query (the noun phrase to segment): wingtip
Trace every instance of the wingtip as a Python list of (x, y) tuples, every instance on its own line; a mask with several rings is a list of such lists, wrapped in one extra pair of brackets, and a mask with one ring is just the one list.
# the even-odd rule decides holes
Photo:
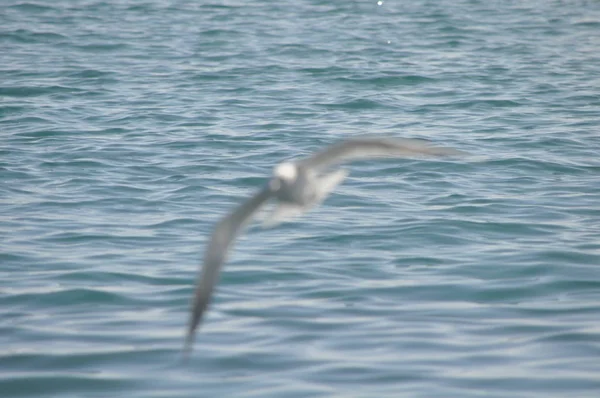
[(190, 318), (184, 343), (183, 350), (182, 354), (183, 354), (184, 363), (187, 362), (192, 353), (194, 344), (196, 331), (200, 323), (202, 311), (198, 311), (197, 307), (194, 305)]
[(194, 331), (190, 331), (186, 336), (184, 344), (182, 351), (182, 361), (183, 365), (188, 363), (191, 356), (192, 350), (193, 352), (194, 335)]
[(468, 152), (452, 148), (447, 147), (443, 147), (441, 148), (436, 148), (438, 152), (437, 154), (439, 155), (446, 156), (466, 156), (470, 154)]
[(416, 153), (421, 153), (425, 155), (444, 156), (465, 156), (470, 153), (464, 151), (449, 147), (438, 146), (429, 140), (412, 138), (403, 138), (401, 139), (393, 139), (389, 141), (389, 142), (401, 145), (402, 146), (404, 145)]

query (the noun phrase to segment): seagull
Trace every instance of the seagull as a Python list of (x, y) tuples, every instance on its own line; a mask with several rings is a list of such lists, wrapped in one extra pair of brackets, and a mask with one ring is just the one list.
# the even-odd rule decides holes
[(322, 202), (348, 175), (348, 171), (344, 169), (327, 172), (328, 168), (348, 161), (372, 158), (401, 157), (415, 155), (428, 155), (433, 156), (458, 155), (464, 152), (449, 148), (430, 146), (427, 141), (415, 139), (369, 138), (353, 138), (334, 144), (304, 159), (280, 163), (273, 169), (273, 175), (262, 188), (249, 199), (219, 221), (214, 228), (204, 254), (203, 264), (192, 301), (192, 309), (188, 327), (184, 350), (184, 356), (188, 357), (192, 349), (195, 333), (210, 302), (213, 291), (218, 281), (220, 271), (235, 238), (251, 220), (254, 214), (271, 199), (276, 202), (276, 207), (270, 216), (262, 225), (270, 227), (304, 213)]

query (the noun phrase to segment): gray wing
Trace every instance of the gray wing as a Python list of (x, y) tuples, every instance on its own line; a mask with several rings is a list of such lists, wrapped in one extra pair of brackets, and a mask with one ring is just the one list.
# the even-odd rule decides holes
[(455, 155), (462, 154), (463, 152), (450, 148), (437, 147), (430, 145), (427, 141), (414, 139), (382, 138), (355, 138), (331, 146), (326, 149), (298, 162), (301, 165), (307, 168), (320, 169), (348, 161), (353, 160), (364, 159), (376, 157), (398, 157), (416, 155)]
[(192, 308), (184, 351), (185, 356), (189, 355), (192, 349), (195, 332), (209, 304), (211, 296), (218, 279), (222, 265), (226, 259), (228, 251), (235, 238), (252, 216), (271, 196), (271, 192), (268, 185), (219, 222), (217, 224), (211, 237), (205, 252), (202, 270), (196, 288), (192, 304)]

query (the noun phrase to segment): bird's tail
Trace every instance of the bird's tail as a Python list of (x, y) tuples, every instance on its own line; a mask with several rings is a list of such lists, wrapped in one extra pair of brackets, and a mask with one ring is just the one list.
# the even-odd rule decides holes
[(316, 203), (320, 203), (346, 178), (349, 173), (349, 171), (345, 169), (339, 169), (335, 171), (320, 177), (317, 186), (317, 196)]

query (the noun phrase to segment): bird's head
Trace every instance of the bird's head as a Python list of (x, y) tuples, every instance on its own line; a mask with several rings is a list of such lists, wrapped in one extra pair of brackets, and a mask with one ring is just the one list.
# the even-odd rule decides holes
[(275, 166), (273, 173), (274, 178), (270, 182), (270, 187), (275, 191), (279, 190), (282, 184), (291, 185), (296, 181), (298, 174), (298, 166), (291, 162), (284, 162)]

